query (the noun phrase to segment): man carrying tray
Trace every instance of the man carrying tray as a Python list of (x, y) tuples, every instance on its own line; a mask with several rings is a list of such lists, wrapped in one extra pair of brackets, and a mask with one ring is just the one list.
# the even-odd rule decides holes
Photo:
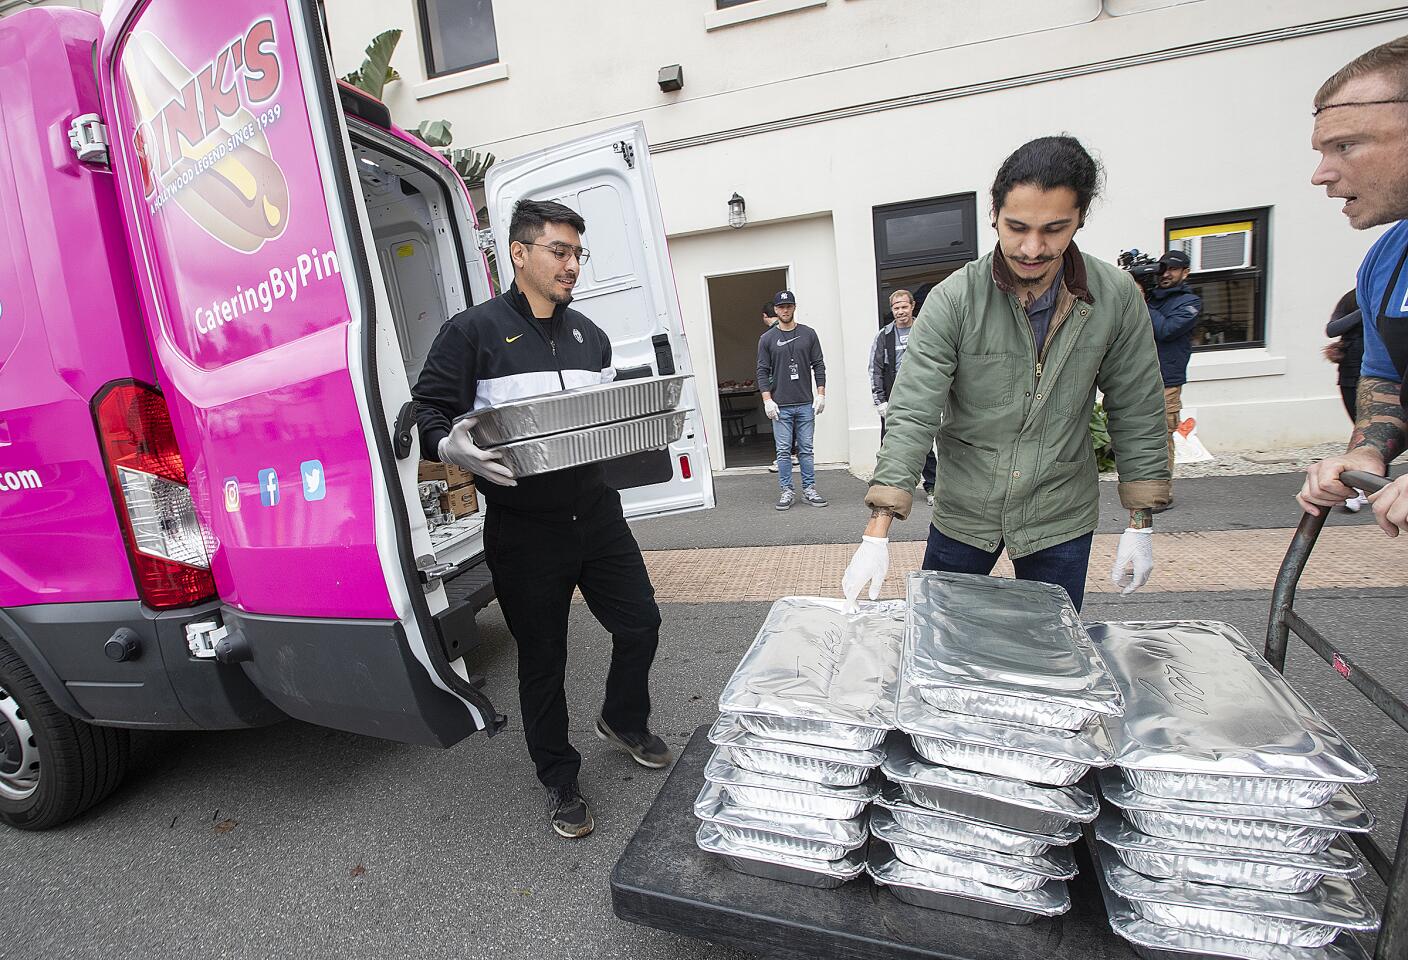
[(923, 568), (958, 573), (989, 574), (1005, 544), (1019, 577), (1063, 586), (1078, 609), (1082, 603), (1093, 531), (1098, 521), (1097, 469), (1088, 429), (1096, 388), (1102, 390), (1119, 473), (1121, 502), (1130, 512), (1130, 524), (1120, 541), (1111, 579), (1128, 593), (1145, 584), (1152, 570), (1152, 510), (1167, 503), (1170, 493), (1162, 381), (1147, 311), (1136, 283), (1117, 267), (1081, 253), (1072, 241), (1101, 185), (1100, 167), (1076, 139), (1064, 136), (1033, 139), (1005, 160), (993, 183), (991, 211), (998, 249), (947, 278), (925, 299), (890, 397), (885, 436), (865, 502), (873, 509), (862, 543), (844, 574), (843, 591), (852, 605), (867, 582), (874, 600), (888, 569), (888, 532), (893, 520), (908, 517), (919, 472), (934, 439), (938, 439), (937, 487)]
[(664, 768), (674, 759), (665, 743), (649, 731), (649, 672), (657, 649), (660, 615), (639, 547), (623, 516), (619, 493), (606, 485), (603, 467), (595, 463), (517, 479), (497, 451), (477, 447), (471, 434), (472, 417), (450, 424), (460, 414), (505, 402), (614, 379), (610, 340), (591, 320), (567, 306), (588, 251), (581, 246), (584, 218), (561, 203), (523, 200), (515, 206), (509, 233), (515, 280), (506, 293), (454, 316), (438, 334), (414, 390), (423, 456), (463, 467), (487, 481), (480, 489), (486, 503), (484, 544), (496, 594), (519, 653), (519, 695), (528, 749), (544, 787), (553, 829), (564, 838), (586, 837), (595, 827), (590, 808), (577, 783), (581, 757), (569, 740), (565, 689), (568, 620), (573, 590), (579, 588), (593, 615), (613, 634), (613, 649), (604, 702), (594, 732), (648, 768)]

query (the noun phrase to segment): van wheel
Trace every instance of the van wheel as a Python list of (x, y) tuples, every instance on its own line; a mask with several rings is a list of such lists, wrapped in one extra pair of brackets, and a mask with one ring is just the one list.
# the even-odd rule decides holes
[(9, 646), (0, 641), (0, 821), (21, 829), (42, 830), (62, 824), (106, 798), (119, 784), (128, 766), (131, 738), (126, 730), (97, 727), (68, 716), (54, 704), (30, 670)]

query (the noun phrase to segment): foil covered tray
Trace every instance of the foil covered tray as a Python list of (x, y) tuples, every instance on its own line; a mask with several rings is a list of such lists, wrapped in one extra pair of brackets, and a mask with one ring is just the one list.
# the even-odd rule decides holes
[(865, 844), (868, 834), (866, 819), (862, 816), (851, 820), (833, 820), (746, 807), (730, 801), (717, 784), (706, 782), (695, 804), (695, 815), (701, 820), (713, 823), (721, 835), (734, 842), (761, 849), (814, 859), (837, 860)]
[(1121, 693), (1091, 642), (1067, 593), (1059, 587), (1045, 583), (919, 570), (907, 576), (909, 613), (904, 670), (906, 680), (919, 688), (922, 699), (940, 709), (997, 721), (1080, 731), (1098, 714), (1118, 714), (1124, 709)]
[(722, 856), (729, 868), (741, 873), (818, 889), (833, 889), (860, 875), (865, 869), (863, 847), (836, 861), (817, 860), (761, 850), (731, 841), (720, 833), (715, 824), (706, 822), (701, 824), (696, 834), (697, 845), (704, 851)]
[(1076, 786), (1048, 787), (1017, 780), (924, 762), (915, 753), (905, 738), (896, 736), (886, 746), (887, 754), (881, 769), (887, 780), (897, 784), (912, 803), (928, 809), (1030, 833), (1051, 834), (1068, 828), (1072, 822), (1089, 822), (1097, 816), (1099, 807), (1095, 797)]
[(896, 716), (897, 727), (909, 735), (915, 750), (928, 762), (1051, 786), (1066, 786), (1076, 783), (1093, 767), (1109, 764), (1112, 750), (1100, 722), (1093, 722), (1079, 734), (1047, 733), (934, 709), (919, 696), (917, 687), (901, 677)]
[(1131, 789), (1116, 770), (1102, 771), (1100, 782), (1102, 797), (1123, 811), (1126, 819), (1144, 833), (1179, 841), (1289, 852), (1317, 853), (1326, 849), (1340, 833), (1369, 831), (1376, 821), (1349, 788), (1344, 788), (1327, 804), (1314, 808), (1261, 806), (1180, 800), (1146, 795)]
[(679, 439), (683, 432), (687, 411), (676, 411), (642, 418), (544, 437), (517, 441), (494, 448), (517, 479), (612, 459), (652, 450), (664, 449)]
[(872, 847), (866, 870), (877, 884), (887, 887), (894, 896), (904, 902), (930, 909), (1004, 923), (1020, 925), (1065, 913), (1070, 907), (1069, 893), (1063, 880), (1051, 880), (1031, 891), (1015, 891), (976, 882), (969, 879), (930, 872), (905, 864), (882, 845), (877, 844)]
[(896, 857), (909, 865), (934, 872), (972, 879), (978, 882), (1013, 890), (1032, 890), (1053, 879), (1066, 880), (1076, 875), (1077, 870), (1070, 847), (1054, 847), (1036, 857), (1018, 857), (964, 844), (942, 841), (906, 830), (896, 822), (892, 813), (882, 808), (873, 808), (869, 815), (870, 834), (890, 845)]
[(1228, 624), (1206, 621), (1135, 623), (1087, 624), (1088, 632), (1119, 685), (1125, 700), (1125, 714), (1104, 721), (1115, 748), (1115, 762), (1127, 771), (1142, 792), (1221, 802), (1266, 803), (1308, 807), (1319, 806), (1335, 791), (1328, 784), (1364, 783), (1376, 778), (1374, 767), (1305, 701), (1244, 637)]
[(475, 420), (469, 431), (476, 444), (482, 447), (493, 447), (518, 441), (640, 418), (672, 411), (679, 405), (687, 374), (616, 381), (569, 389), (517, 400), (475, 410), (466, 416)]
[(1356, 878), (1365, 874), (1366, 866), (1345, 838), (1338, 838), (1324, 851), (1314, 854), (1283, 853), (1184, 843), (1146, 834), (1134, 828), (1115, 810), (1105, 810), (1095, 824), (1095, 836), (1115, 852), (1125, 865), (1151, 878), (1187, 881), (1262, 890), (1296, 893), (1309, 890), (1327, 876)]
[[(772, 739), (787, 739), (855, 749), (874, 749), (894, 725), (894, 709), (904, 628), (905, 605), (900, 600), (861, 604), (858, 613), (845, 614), (842, 600), (829, 598), (784, 597), (773, 604), (756, 638), (723, 689), (719, 702), (721, 712), (743, 714), (742, 722), (751, 732)], [(864, 742), (858, 742), (857, 731), (864, 731)]]
[(935, 840), (978, 847), (1015, 856), (1037, 857), (1053, 848), (1069, 845), (1080, 836), (1080, 828), (1072, 822), (1063, 830), (1048, 835), (1015, 830), (988, 823), (929, 810), (911, 803), (896, 785), (887, 785), (874, 802), (891, 814), (895, 822), (903, 829)]
[(710, 730), (709, 738), (712, 743), (725, 748), (735, 766), (753, 772), (813, 781), (833, 786), (853, 786), (865, 783), (883, 760), (884, 754), (881, 749), (853, 750), (764, 738), (749, 732), (736, 715), (722, 714)]
[(1259, 941), (1210, 936), (1151, 922), (1136, 912), (1130, 902), (1111, 892), (1107, 886), (1102, 886), (1107, 914), (1114, 932), (1131, 943), (1140, 957), (1172, 960), (1173, 955), (1195, 954), (1199, 957), (1226, 957), (1241, 960), (1369, 960), (1368, 955), (1350, 933), (1342, 934), (1332, 943), (1316, 948), (1298, 948)]
[(1135, 912), (1151, 922), (1211, 936), (1266, 942), (1291, 947), (1322, 947), (1332, 942), (1345, 930), (1374, 930), (1378, 924), (1377, 910), (1350, 879), (1330, 877), (1305, 893), (1271, 892), (1149, 878), (1129, 868), (1107, 847), (1100, 850), (1099, 867), (1111, 892), (1129, 901)]
[(761, 809), (819, 817), (836, 820), (849, 820), (859, 816), (878, 791), (878, 785), (874, 782), (848, 787), (832, 787), (812, 782), (749, 772), (734, 766), (723, 753), (723, 748), (716, 748), (705, 768), (705, 780), (722, 786), (728, 797), (736, 803)]

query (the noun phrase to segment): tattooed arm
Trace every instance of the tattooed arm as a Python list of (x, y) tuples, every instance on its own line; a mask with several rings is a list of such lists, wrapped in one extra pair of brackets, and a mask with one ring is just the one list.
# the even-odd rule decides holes
[(1356, 424), (1345, 454), (1323, 460), (1307, 469), (1307, 477), (1297, 498), (1306, 513), (1317, 515), (1324, 509), (1355, 495), (1355, 491), (1340, 482), (1340, 474), (1350, 469), (1384, 475), (1390, 462), (1403, 452), (1408, 441), (1408, 415), (1399, 402), (1399, 382), (1368, 376), (1361, 378), (1358, 389)]

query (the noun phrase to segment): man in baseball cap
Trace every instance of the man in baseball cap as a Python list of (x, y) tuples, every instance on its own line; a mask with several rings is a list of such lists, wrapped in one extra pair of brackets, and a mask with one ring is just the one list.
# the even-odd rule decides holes
[(791, 451), (795, 442), (799, 458), (802, 483), (802, 500), (810, 506), (825, 507), (828, 502), (816, 491), (813, 452), (814, 417), (821, 413), (825, 404), (826, 371), (821, 347), (815, 330), (795, 322), (796, 300), (792, 290), (782, 290), (773, 298), (773, 306), (779, 322), (760, 337), (757, 360), (757, 381), (766, 414), (773, 423), (780, 494), (776, 509), (784, 512), (796, 501), (791, 468)]
[[(1173, 435), (1181, 420), (1181, 389), (1187, 379), (1187, 369), (1191, 353), (1192, 337), (1201, 313), (1201, 299), (1186, 283), (1191, 264), (1189, 256), (1181, 250), (1169, 250), (1158, 260), (1164, 267), (1157, 286), (1146, 293), (1146, 301), (1152, 322), (1164, 388), (1166, 421), (1169, 433), (1168, 456), (1170, 476), (1174, 465)], [(1171, 496), (1167, 506), (1173, 506)]]

